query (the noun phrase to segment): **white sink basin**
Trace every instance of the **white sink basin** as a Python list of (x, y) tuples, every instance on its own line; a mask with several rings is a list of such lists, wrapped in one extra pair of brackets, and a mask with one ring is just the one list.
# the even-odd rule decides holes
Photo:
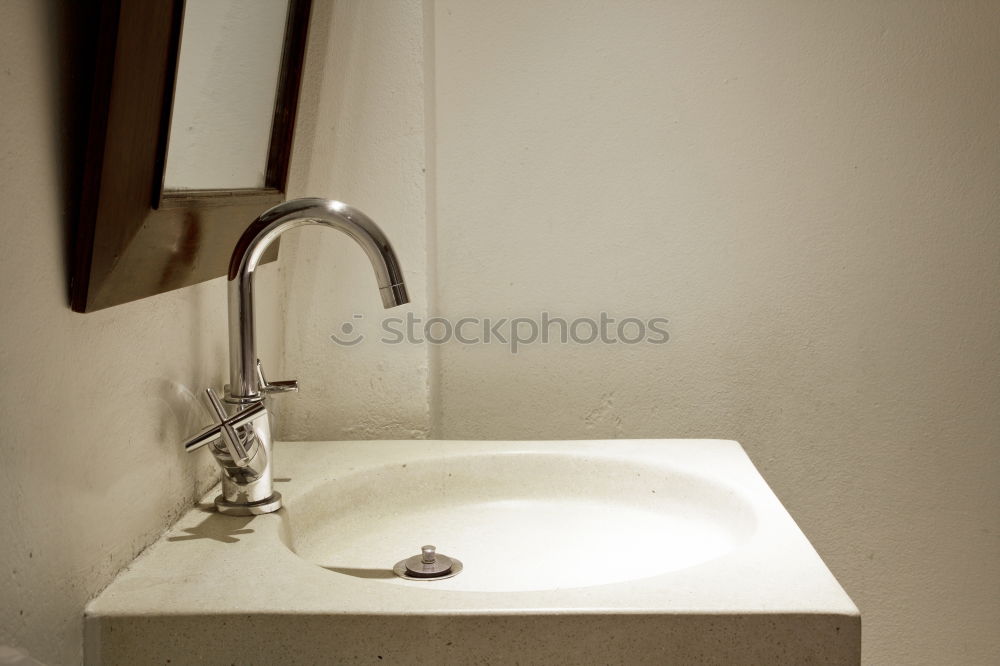
[[(86, 642), (87, 663), (258, 664), (295, 663), (588, 663), (857, 664), (860, 657), (860, 617), (855, 607), (736, 442), (714, 440), (613, 440), (537, 442), (399, 441), (277, 443), (275, 450), (276, 485), (286, 501), (280, 513), (248, 518), (221, 516), (204, 505), (191, 511), (87, 607)], [(391, 573), (395, 562), (416, 554), (425, 543), (463, 562), (463, 571), (450, 579), (405, 581)]]
[[(600, 585), (650, 577), (714, 560), (751, 536), (756, 526), (752, 504), (732, 486), (661, 461), (639, 462), (604, 455), (545, 452), (528, 445), (506, 453), (459, 454), (407, 463), (383, 465), (350, 474), (315, 489), (288, 503), (291, 548), (299, 555), (330, 570), (396, 584), (466, 591), (515, 591), (548, 590)], [(425, 542), (435, 544), (442, 553), (458, 558), (465, 566), (460, 576), (441, 581), (408, 581), (391, 574), (394, 562), (417, 552)]]

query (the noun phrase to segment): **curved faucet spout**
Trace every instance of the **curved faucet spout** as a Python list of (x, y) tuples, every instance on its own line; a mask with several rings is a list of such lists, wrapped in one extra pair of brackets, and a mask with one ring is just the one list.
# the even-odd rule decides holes
[(314, 224), (338, 230), (353, 238), (367, 254), (374, 270), (384, 308), (389, 308), (409, 302), (400, 265), (388, 239), (379, 227), (362, 212), (343, 203), (319, 198), (304, 198), (285, 202), (266, 211), (249, 226), (238, 241), (231, 259), (228, 276), (229, 342), (230, 352), (230, 401), (249, 402), (261, 399), (261, 388), (258, 381), (254, 315), (253, 274), (267, 247), (281, 234), (294, 227)]

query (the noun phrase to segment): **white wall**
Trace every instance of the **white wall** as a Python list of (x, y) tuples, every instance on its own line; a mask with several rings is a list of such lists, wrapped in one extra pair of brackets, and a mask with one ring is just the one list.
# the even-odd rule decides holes
[(863, 612), (865, 662), (876, 664), (995, 664), (1000, 645), (1000, 512), (1000, 360), (1000, 224), (1000, 132), (1000, 13), (995, 2), (707, 2), (438, 0), (433, 29), (436, 209), (429, 249), (438, 274), (436, 309), (443, 315), (537, 316), (540, 310), (566, 315), (668, 316), (671, 341), (663, 346), (530, 346), (514, 357), (502, 346), (441, 346), (434, 375), (435, 426), (447, 438), (720, 437), (739, 439)]
[[(215, 482), (215, 466), (207, 452), (186, 456), (179, 443), (210, 420), (199, 395), (206, 385), (222, 386), (226, 366), (225, 289), (222, 279), (89, 314), (71, 313), (67, 295), (67, 268), (63, 248), (64, 229), (78, 204), (65, 194), (74, 188), (64, 179), (79, 176), (79, 168), (70, 168), (82, 100), (73, 98), (74, 81), (86, 66), (71, 49), (80, 39), (79, 8), (24, 0), (0, 3), (0, 232), (3, 239), (0, 267), (0, 531), (0, 646), (16, 646), (48, 665), (78, 663), (82, 657), (82, 606)], [(273, 301), (273, 267), (264, 267), (257, 282), (265, 302)], [(273, 346), (276, 334), (264, 327), (265, 346)]]
[[(298, 167), (292, 178), (291, 196), (320, 196), (344, 201), (366, 212), (386, 232), (400, 259), (411, 298), (409, 305), (383, 311), (372, 267), (361, 249), (346, 236), (316, 227), (296, 229), (283, 237), (280, 262), (283, 273), (283, 312), (258, 311), (258, 317), (280, 317), (284, 324), (283, 375), (300, 380), (301, 391), (275, 399), (280, 437), (293, 440), (330, 439), (423, 438), (429, 430), (427, 352), (422, 345), (377, 345), (382, 316), (423, 315), (427, 308), (425, 192), (425, 156), (422, 6), (419, 0), (315, 2), (294, 157)], [(354, 347), (338, 346), (329, 338), (347, 322), (367, 338)]]

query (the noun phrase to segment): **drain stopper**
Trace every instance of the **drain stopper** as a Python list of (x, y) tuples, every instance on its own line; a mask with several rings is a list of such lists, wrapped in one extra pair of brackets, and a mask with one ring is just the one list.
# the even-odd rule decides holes
[(437, 553), (434, 545), (426, 545), (421, 548), (421, 553), (400, 561), (394, 566), (393, 570), (396, 575), (409, 580), (432, 580), (448, 578), (456, 575), (462, 570), (463, 566), (459, 560)]

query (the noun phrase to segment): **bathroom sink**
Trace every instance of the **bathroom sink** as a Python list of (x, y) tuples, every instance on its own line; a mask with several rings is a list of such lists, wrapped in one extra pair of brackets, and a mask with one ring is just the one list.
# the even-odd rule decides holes
[[(335, 478), (288, 503), (289, 542), (295, 553), (332, 571), (384, 581), (391, 584), (425, 586), (457, 591), (512, 591), (551, 590), (608, 584), (651, 577), (707, 562), (723, 556), (753, 533), (755, 522), (752, 504), (723, 479), (700, 475), (675, 464), (653, 460), (639, 461), (614, 457), (613, 453), (550, 451), (527, 444), (502, 453), (459, 453), (422, 460), (381, 465)], [(465, 565), (461, 575), (445, 580), (408, 581), (391, 574), (393, 562), (413, 554), (425, 543), (434, 544), (441, 552), (459, 559)]]
[[(278, 442), (274, 450), (284, 508), (276, 513), (252, 517), (224, 516), (204, 505), (191, 511), (88, 606), (85, 625), (88, 663), (417, 663), (436, 661), (446, 663), (859, 663), (861, 622), (858, 611), (736, 442), (716, 440), (614, 440), (532, 442), (436, 441)], [(404, 580), (392, 568), (430, 544), (463, 564), (459, 574), (442, 579)], [(225, 636), (253, 638), (236, 654), (241, 641), (219, 640)]]

